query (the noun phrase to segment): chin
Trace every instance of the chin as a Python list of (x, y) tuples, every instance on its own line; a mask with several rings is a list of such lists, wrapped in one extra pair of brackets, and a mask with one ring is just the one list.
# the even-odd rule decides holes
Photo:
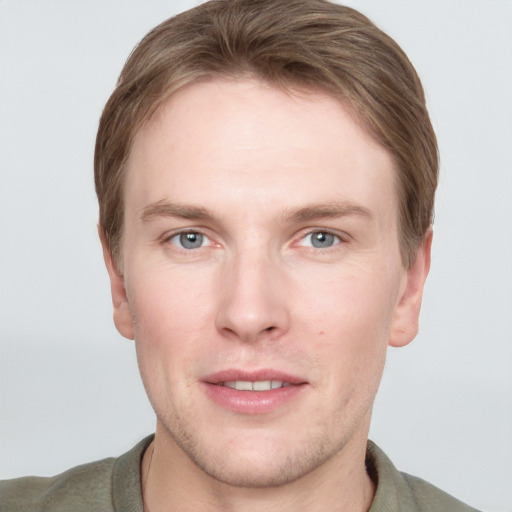
[(206, 474), (218, 481), (231, 486), (247, 488), (269, 488), (282, 486), (294, 482), (315, 469), (324, 461), (319, 458), (311, 457), (311, 454), (295, 454), (291, 456), (283, 454), (277, 454), (271, 459), (262, 460), (262, 458), (240, 459), (239, 453), (225, 460), (215, 460), (196, 456), (192, 460)]
[(173, 436), (176, 443), (183, 453), (205, 474), (217, 481), (231, 486), (245, 488), (269, 488), (282, 486), (298, 480), (323, 464), (340, 449), (328, 450), (322, 441), (317, 439), (310, 439), (306, 442), (287, 443), (281, 439), (262, 439), (262, 435), (259, 431), (252, 444), (248, 438), (241, 444), (235, 441), (229, 442), (220, 442), (214, 447), (207, 448), (208, 444), (192, 439), (188, 436)]

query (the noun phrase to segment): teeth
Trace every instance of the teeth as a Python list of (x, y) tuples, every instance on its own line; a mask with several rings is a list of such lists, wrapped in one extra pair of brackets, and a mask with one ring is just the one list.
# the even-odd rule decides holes
[(270, 381), (256, 381), (252, 383), (252, 389), (256, 391), (266, 391), (270, 389), (274, 389), (272, 387), (272, 382)]
[(252, 382), (248, 381), (235, 381), (235, 389), (245, 391), (250, 391), (253, 389)]
[(289, 386), (291, 384), (281, 381), (273, 381), (267, 380), (265, 381), (228, 381), (223, 383), (224, 386), (234, 389), (238, 390), (247, 391), (266, 391), (283, 387)]

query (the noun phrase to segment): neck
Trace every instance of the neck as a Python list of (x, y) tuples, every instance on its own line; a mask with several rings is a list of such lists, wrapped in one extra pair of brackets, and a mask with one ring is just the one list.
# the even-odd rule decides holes
[(369, 510), (375, 493), (375, 485), (368, 476), (364, 463), (367, 439), (366, 435), (351, 439), (336, 455), (316, 469), (296, 480), (282, 486), (258, 488), (236, 487), (214, 479), (198, 468), (174, 442), (157, 429), (155, 439), (145, 452), (142, 463), (141, 474), (144, 508), (145, 512), (160, 512), (178, 510), (185, 512), (200, 510), (207, 512), (235, 512), (270, 511), (288, 512), (338, 510), (349, 512), (365, 512)]

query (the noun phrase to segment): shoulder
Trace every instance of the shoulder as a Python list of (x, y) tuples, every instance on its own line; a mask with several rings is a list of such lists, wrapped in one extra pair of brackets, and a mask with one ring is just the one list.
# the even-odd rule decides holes
[(396, 511), (417, 512), (478, 512), (477, 510), (463, 503), (452, 496), (431, 484), (419, 478), (398, 471), (384, 452), (369, 440), (367, 451), (367, 471), (377, 485), (375, 497), (370, 512)]
[(477, 510), (465, 504), (442, 490), (427, 482), (419, 478), (404, 473), (400, 473), (407, 485), (410, 493), (416, 503), (418, 511), (425, 512), (441, 511), (452, 512), (478, 512)]
[(106, 507), (112, 503), (111, 482), (112, 472), (116, 459), (111, 458), (75, 467), (61, 474), (51, 477), (24, 477), (0, 482), (0, 509), (12, 512), (22, 511), (29, 512), (84, 510), (112, 510), (112, 506)]
[(140, 442), (128, 452), (117, 458), (109, 458), (75, 467), (53, 477), (25, 477), (9, 480), (0, 481), (0, 512), (86, 512), (142, 511), (142, 504), (140, 488), (140, 461), (145, 450), (154, 437), (150, 436)]

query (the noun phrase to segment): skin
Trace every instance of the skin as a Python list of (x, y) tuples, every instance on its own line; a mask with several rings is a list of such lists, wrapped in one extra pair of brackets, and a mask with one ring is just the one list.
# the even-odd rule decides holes
[[(429, 269), (431, 232), (427, 234), (413, 265), (405, 270), (400, 259), (394, 165), (390, 155), (367, 134), (347, 108), (326, 94), (301, 91), (289, 94), (250, 78), (236, 80), (220, 79), (189, 85), (176, 92), (135, 137), (126, 174), (122, 272), (117, 269), (104, 242), (104, 254), (111, 281), (115, 323), (121, 335), (135, 340), (141, 376), (157, 416), (156, 438), (143, 460), (144, 503), (153, 512), (179, 506), (179, 510), (369, 510), (375, 487), (365, 473), (364, 458), (373, 401), (379, 385), (388, 345), (403, 346), (415, 337), (424, 282)], [(264, 414), (246, 414), (227, 410), (204, 393), (203, 377), (225, 369), (249, 371), (272, 368), (300, 377), (305, 384), (292, 399)], [(203, 237), (200, 248), (186, 249), (180, 233)], [(314, 239), (330, 234), (322, 247), (313, 247)]]

